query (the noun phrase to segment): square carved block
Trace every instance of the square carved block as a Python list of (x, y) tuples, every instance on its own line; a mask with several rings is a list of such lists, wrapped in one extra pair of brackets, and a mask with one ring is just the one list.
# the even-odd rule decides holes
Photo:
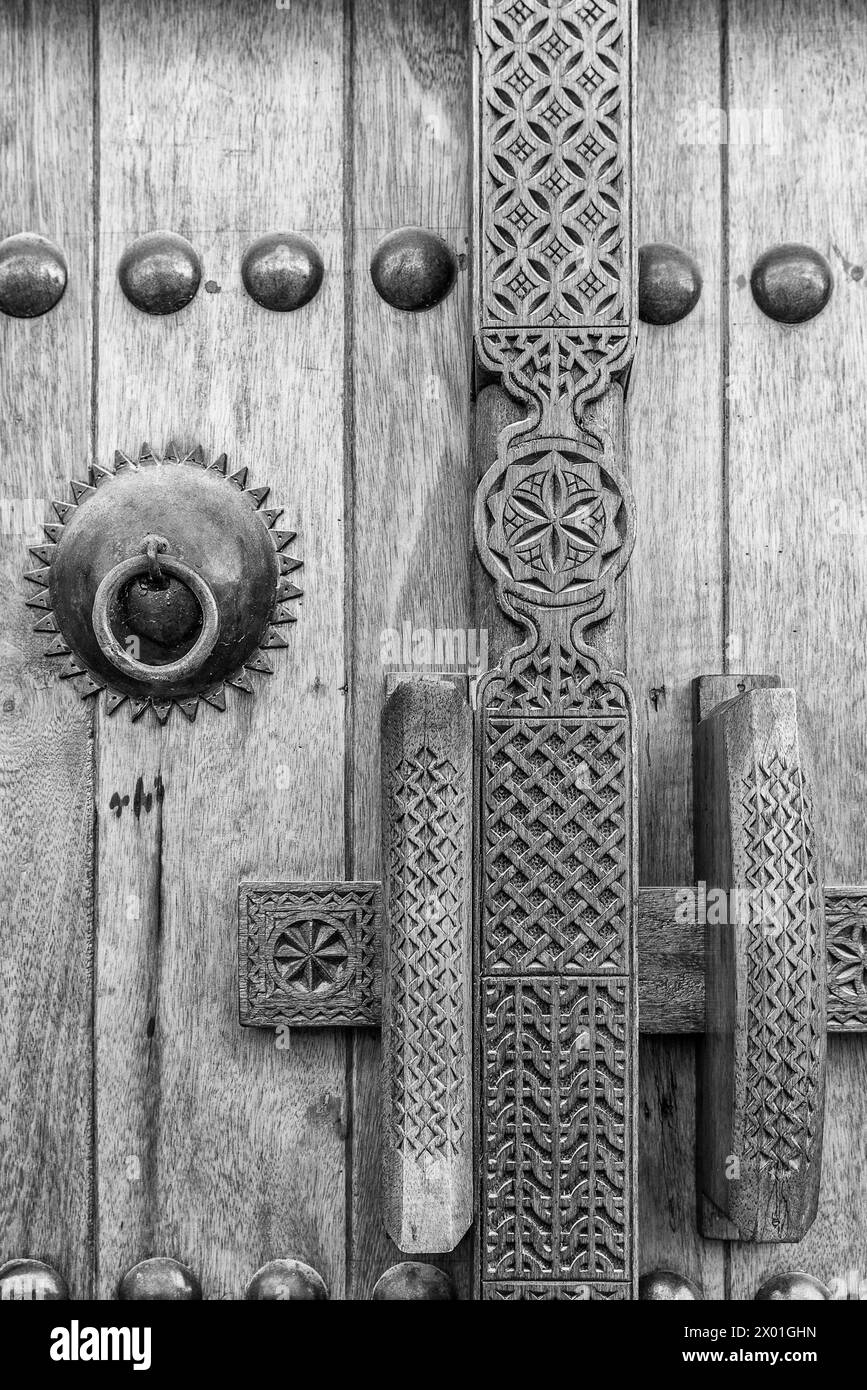
[(379, 933), (381, 909), (381, 884), (369, 882), (242, 884), (239, 889), (239, 983), (240, 1023), (244, 1026), (275, 1027), (282, 1025), (301, 1027), (378, 1026), (381, 1020), (381, 981)]

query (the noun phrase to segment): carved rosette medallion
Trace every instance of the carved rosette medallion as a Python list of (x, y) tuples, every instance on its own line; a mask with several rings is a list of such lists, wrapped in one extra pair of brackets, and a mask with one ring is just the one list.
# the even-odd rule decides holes
[(505, 428), (476, 498), (476, 543), (504, 611), (524, 627), (527, 637), (481, 682), (477, 694), (479, 841), (477, 1027), (480, 1074), (478, 1295), (487, 1300), (632, 1298), (637, 1290), (635, 1225), (636, 969), (636, 861), (634, 712), (629, 687), (590, 636), (615, 611), (615, 581), (629, 560), (634, 538), (634, 506), (610, 426), (617, 407), (596, 408), (609, 387), (621, 387), (634, 349), (636, 279), (632, 255), (631, 146), (633, 7), (626, 0), (477, 0), (476, 177), (474, 332), (477, 359), (527, 411), (524, 418)]
[(611, 593), (611, 583), (630, 557), (634, 536), (634, 521), (628, 482), (610, 458), (603, 463), (597, 443), (588, 437), (581, 448), (574, 439), (533, 436), (526, 440), (518, 438), (487, 476), (478, 498), (477, 529), (479, 549), (486, 566), (496, 579), (507, 605), (524, 612), (527, 604), (571, 608), (574, 616), (595, 614), (597, 622)]
[(381, 986), (378, 932), (381, 907), (380, 885), (375, 883), (242, 884), (239, 890), (239, 975), (240, 1023), (246, 1026), (358, 1026), (379, 1024), (381, 1011)]

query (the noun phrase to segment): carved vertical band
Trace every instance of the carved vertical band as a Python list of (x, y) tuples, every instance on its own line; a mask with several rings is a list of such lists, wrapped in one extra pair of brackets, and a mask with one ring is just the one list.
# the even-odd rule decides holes
[(473, 1208), (471, 1044), (471, 836), (472, 720), (464, 694), (447, 680), (417, 679), (400, 683), (387, 702), (382, 719), (384, 966), (382, 1059), (383, 1129), (383, 1206), (386, 1229), (399, 1248), (408, 1254), (451, 1251), (471, 1225)]
[(617, 447), (591, 408), (627, 368), (635, 344), (635, 279), (632, 242), (631, 153), (634, 11), (628, 0), (480, 0), (477, 7), (474, 271), (474, 328), (477, 359), (528, 412), (500, 434), (496, 459), (481, 481), (476, 498), (476, 543), (504, 611), (524, 627), (527, 637), (480, 683), (477, 694), (478, 871), (476, 927), (479, 1209), (476, 1287), (482, 1299), (632, 1298), (636, 1293), (636, 847), (634, 714), (629, 686), (590, 634), (616, 611), (615, 581), (629, 559), (634, 535), (633, 505)]
[(794, 690), (770, 688), (750, 690), (708, 712), (696, 728), (696, 873), (716, 893), (717, 906), (707, 914), (706, 1031), (702, 1045), (699, 1141), (703, 1231), (709, 1237), (761, 1241), (793, 1241), (802, 1238), (816, 1215), (820, 1177), (824, 1110), (826, 969), (822, 872), (812, 826), (812, 813)]

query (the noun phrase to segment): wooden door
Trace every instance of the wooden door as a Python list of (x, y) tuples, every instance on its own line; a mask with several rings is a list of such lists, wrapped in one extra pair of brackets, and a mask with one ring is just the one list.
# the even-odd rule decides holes
[[(68, 273), (64, 297), (43, 317), (0, 316), (2, 546), (3, 1086), (0, 1126), (0, 1259), (39, 1258), (63, 1273), (73, 1297), (114, 1298), (123, 1273), (144, 1258), (167, 1255), (196, 1271), (206, 1299), (240, 1299), (255, 1270), (277, 1256), (300, 1259), (320, 1273), (334, 1299), (364, 1299), (400, 1253), (384, 1234), (380, 1206), (380, 1047), (377, 1029), (242, 1030), (238, 1018), (238, 884), (380, 880), (379, 722), (385, 696), (384, 634), (500, 631), (488, 580), (472, 552), (471, 325), (469, 279), (471, 10), (467, 0), (189, 0), (5, 2), (1, 10), (3, 236), (34, 231), (61, 247)], [(696, 258), (704, 283), (696, 309), (669, 328), (642, 324), (627, 402), (628, 457), (639, 535), (629, 573), (626, 664), (636, 703), (641, 885), (693, 882), (692, 679), (708, 672), (780, 673), (810, 711), (828, 884), (856, 885), (867, 878), (862, 786), (867, 766), (863, 641), (865, 419), (858, 400), (866, 357), (862, 274), (860, 68), (867, 20), (854, 0), (784, 3), (642, 0), (637, 41), (636, 242), (670, 241)], [(57, 676), (23, 577), (54, 498), (145, 441), (249, 469), (248, 487), (268, 486), (301, 563), (296, 621), (266, 674), (188, 718), (139, 718)], [(769, 1275), (800, 1268), (853, 1297), (867, 1276), (867, 1226), (860, 1197), (867, 1132), (867, 1051), (858, 1027), (830, 1038), (824, 1163), (818, 1219), (797, 1247), (707, 1240), (698, 1234), (694, 1178), (696, 1009), (650, 1010), (640, 1044), (639, 1265), (692, 1278), (709, 1298), (748, 1299)], [(376, 294), (369, 265), (384, 236), (409, 224), (437, 232), (457, 259), (453, 291), (427, 313), (401, 312)], [(806, 242), (830, 260), (835, 286), (828, 308), (807, 324), (783, 327), (758, 311), (748, 284), (756, 256), (780, 242)], [(177, 314), (144, 314), (124, 296), (116, 273), (126, 247), (158, 228), (186, 237), (202, 263), (199, 293)], [(240, 261), (251, 242), (278, 229), (312, 240), (325, 267), (320, 291), (296, 313), (268, 312), (245, 292)], [(431, 1254), (466, 1299), (472, 1288), (471, 1235), (450, 1254)], [(864, 936), (855, 926), (848, 951), (863, 962)]]

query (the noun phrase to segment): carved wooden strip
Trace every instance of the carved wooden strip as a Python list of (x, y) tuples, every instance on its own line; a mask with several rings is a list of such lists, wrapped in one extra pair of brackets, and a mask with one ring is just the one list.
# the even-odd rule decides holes
[(794, 691), (773, 688), (751, 690), (715, 708), (696, 727), (696, 873), (711, 886), (736, 893), (724, 922), (707, 924), (706, 999), (707, 1018), (701, 1065), (699, 1166), (704, 1232), (711, 1237), (774, 1241), (800, 1239), (815, 1218), (821, 1166), (825, 1072), (825, 957), (823, 888), (820, 859), (812, 835), (812, 814)]
[(242, 884), (239, 888), (239, 987), (240, 1021), (243, 1026), (346, 1027), (377, 1025), (381, 1017), (381, 992), (379, 938), (381, 895), (379, 883), (326, 883)]
[(401, 682), (388, 699), (382, 718), (383, 887), (384, 891), (382, 1085), (383, 1111), (383, 1207), (386, 1229), (399, 1248), (408, 1254), (452, 1251), (471, 1224), (473, 1210), (471, 1015), (472, 847), (471, 840), (472, 718), (463, 693), (447, 680), (419, 678)]
[(615, 581), (631, 554), (635, 521), (628, 483), (619, 466), (620, 437), (599, 405), (634, 351), (635, 287), (631, 232), (632, 7), (627, 0), (565, 0), (555, 7), (515, 0), (478, 0), (476, 45), (476, 207), (474, 325), (477, 360), (524, 406), (525, 416), (505, 426), (476, 498), (476, 543), (504, 612), (525, 630), (526, 638), (479, 685), (477, 703), (478, 850), (477, 893), (480, 1221), (476, 1273), (481, 1297), (537, 1297), (540, 1284), (558, 1298), (579, 1284), (608, 1289), (613, 1281), (635, 1296), (636, 850), (634, 711), (628, 684), (612, 666), (606, 626), (615, 609)]

